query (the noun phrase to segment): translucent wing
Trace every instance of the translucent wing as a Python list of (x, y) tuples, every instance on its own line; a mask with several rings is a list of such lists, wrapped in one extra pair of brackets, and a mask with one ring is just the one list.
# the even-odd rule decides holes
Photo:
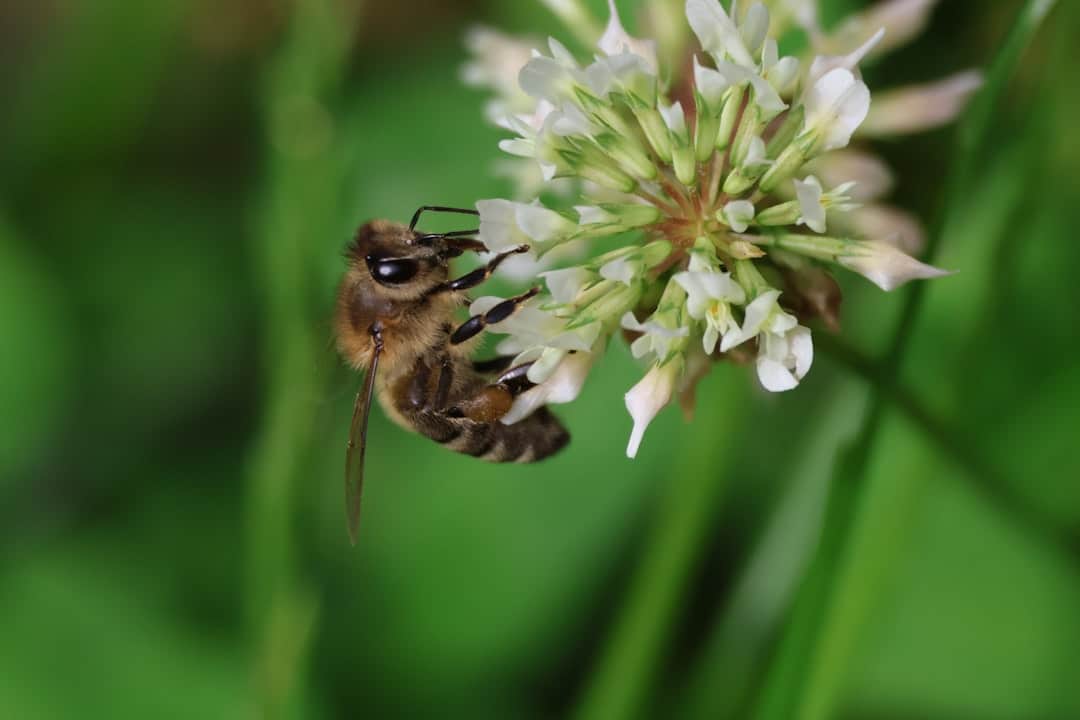
[(347, 450), (345, 484), (348, 530), (351, 543), (355, 545), (357, 541), (360, 514), (366, 441), (369, 414), (373, 398), (375, 377), (382, 348), (381, 342), (375, 342), (370, 365), (362, 387), (356, 397)]

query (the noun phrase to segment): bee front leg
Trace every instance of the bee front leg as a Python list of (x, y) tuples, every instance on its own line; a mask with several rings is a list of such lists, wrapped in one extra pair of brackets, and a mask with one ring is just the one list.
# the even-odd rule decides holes
[(436, 288), (435, 292), (453, 292), (471, 289), (485, 282), (505, 259), (513, 255), (527, 252), (530, 248), (526, 245), (520, 245), (498, 254), (485, 265), (467, 273), (463, 276), (446, 282)]

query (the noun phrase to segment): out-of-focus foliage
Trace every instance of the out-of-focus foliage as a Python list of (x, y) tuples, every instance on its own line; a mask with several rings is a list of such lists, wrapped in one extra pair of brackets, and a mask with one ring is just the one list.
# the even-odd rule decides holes
[[(959, 205), (941, 208), (956, 135), (947, 129), (884, 147), (899, 176), (898, 201), (930, 218), (949, 212), (937, 262), (960, 273), (928, 287), (862, 472), (821, 617), (800, 617), (812, 555), (838, 455), (864, 427), (876, 374), (860, 362), (888, 347), (905, 297), (847, 281), (843, 343), (823, 348), (814, 372), (795, 394), (761, 395), (746, 368), (719, 366), (700, 388), (697, 420), (686, 425), (673, 408), (658, 418), (635, 462), (622, 457), (629, 425), (621, 396), (640, 373), (625, 350), (614, 345), (578, 402), (558, 410), (574, 434), (569, 450), (543, 465), (505, 468), (454, 455), (373, 415), (361, 545), (348, 548), (342, 508), (342, 454), (357, 377), (341, 368), (331, 349), (329, 315), (344, 242), (367, 217), (406, 219), (419, 203), (467, 204), (506, 192), (491, 170), (499, 133), (481, 122), (481, 97), (457, 82), (463, 28), (479, 20), (542, 36), (558, 27), (541, 5), (521, 2), (244, 2), (87, 0), (7, 3), (0, 10), (0, 718), (134, 717), (559, 717), (627, 703), (643, 717), (753, 717), (781, 700), (768, 695), (794, 686), (829, 717), (1080, 717), (1076, 670), (1080, 640), (1080, 361), (1077, 173), (1077, 7), (1061, 2), (1026, 53), (994, 112)], [(1024, 3), (942, 2), (923, 38), (866, 74), (871, 89), (991, 63)], [(825, 627), (810, 667), (778, 668), (781, 648)], [(830, 1), (828, 19), (862, 3)]]

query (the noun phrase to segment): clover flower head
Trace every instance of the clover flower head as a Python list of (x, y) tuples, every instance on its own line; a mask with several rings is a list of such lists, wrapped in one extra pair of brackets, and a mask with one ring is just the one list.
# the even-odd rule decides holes
[[(480, 239), (492, 253), (526, 243), (537, 262), (556, 249), (578, 248), (582, 262), (541, 273), (545, 291), (491, 329), (506, 336), (498, 349), (531, 364), (527, 377), (537, 385), (519, 397), (505, 422), (517, 421), (543, 404), (573, 401), (614, 334), (628, 336), (632, 354), (647, 365), (644, 377), (624, 396), (633, 424), (627, 455), (635, 456), (649, 423), (677, 392), (689, 391), (699, 373), (686, 372), (705, 358), (753, 362), (762, 388), (775, 393), (796, 388), (813, 365), (813, 342), (808, 324), (816, 317), (835, 326), (839, 290), (828, 269), (852, 269), (887, 291), (910, 280), (946, 274), (907, 255), (900, 247), (918, 248), (890, 231), (911, 222), (875, 202), (894, 184), (892, 174), (876, 156), (849, 146), (871, 119), (877, 128), (907, 130), (939, 124), (956, 114), (979, 79), (971, 73), (929, 88), (901, 91), (885, 114), (876, 114), (858, 64), (910, 37), (925, 21), (933, 0), (888, 0), (844, 23), (830, 36), (817, 26), (816, 3), (806, 0), (739, 3), (730, 13), (716, 0), (685, 0), (685, 21), (698, 46), (683, 66), (662, 67), (655, 42), (629, 35), (612, 1), (592, 59), (581, 59), (556, 39), (535, 50), (518, 68), (516, 86), (505, 82), (505, 69), (473, 67), (467, 76), (494, 89), (505, 112), (497, 124), (514, 134), (499, 146), (542, 179), (530, 195), (479, 201)], [(816, 52), (802, 56), (780, 56), (777, 37), (796, 25), (805, 29)], [(473, 36), (477, 60), (508, 57), (510, 46), (497, 36)], [(569, 202), (541, 202), (537, 197), (555, 182), (570, 183)], [(559, 16), (585, 18), (588, 12), (574, 0), (559, 0)], [(480, 298), (473, 312), (493, 306), (499, 298)]]

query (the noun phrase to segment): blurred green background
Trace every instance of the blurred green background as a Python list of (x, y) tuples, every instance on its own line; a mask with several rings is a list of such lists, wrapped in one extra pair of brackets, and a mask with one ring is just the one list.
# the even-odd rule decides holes
[[(670, 408), (654, 423), (635, 462), (622, 453), (630, 426), (621, 397), (641, 373), (623, 346), (615, 344), (577, 402), (558, 410), (574, 435), (568, 451), (536, 467), (497, 467), (450, 453), (373, 413), (361, 544), (347, 545), (340, 470), (357, 376), (342, 369), (330, 346), (332, 299), (345, 241), (365, 218), (406, 219), (420, 203), (468, 204), (509, 191), (491, 172), (500, 133), (481, 121), (482, 96), (458, 83), (463, 29), (478, 21), (542, 37), (559, 26), (539, 3), (473, 0), (334, 1), (78, 0), (4, 3), (0, 16), (0, 718), (406, 717), (411, 718), (1080, 718), (1080, 321), (1080, 267), (1078, 6), (1062, 2), (1002, 74), (1001, 94), (970, 126), (973, 147), (959, 146), (952, 128), (881, 146), (900, 178), (896, 199), (939, 229), (937, 263), (961, 272), (921, 290), (883, 294), (860, 279), (845, 278), (845, 331), (832, 341), (821, 331), (815, 368), (797, 393), (767, 397), (746, 368), (719, 365), (701, 386), (693, 424)], [(872, 89), (994, 63), (1027, 3), (944, 1), (925, 36), (866, 72)], [(826, 21), (863, 3), (826, 1)]]

